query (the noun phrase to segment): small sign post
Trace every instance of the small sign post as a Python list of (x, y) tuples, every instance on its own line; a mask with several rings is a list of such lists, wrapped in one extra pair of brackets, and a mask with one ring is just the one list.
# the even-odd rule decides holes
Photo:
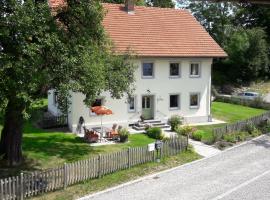
[(155, 151), (155, 143), (152, 143), (148, 144), (148, 151), (150, 152)]
[(159, 140), (156, 140), (155, 144), (155, 148), (157, 152), (157, 162), (160, 162), (161, 156), (161, 149), (163, 142)]

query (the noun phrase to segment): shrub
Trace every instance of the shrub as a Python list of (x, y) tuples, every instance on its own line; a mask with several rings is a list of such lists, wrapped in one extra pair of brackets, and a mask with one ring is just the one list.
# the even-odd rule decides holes
[(229, 133), (231, 134), (226, 134), (223, 136), (223, 140), (227, 142), (236, 143), (237, 142), (237, 138), (235, 133)]
[(244, 141), (248, 138), (249, 134), (248, 132), (240, 132), (236, 133), (236, 135), (237, 141)]
[(192, 133), (192, 137), (194, 140), (201, 141), (202, 137), (205, 133), (205, 131), (201, 130), (197, 130)]
[(215, 143), (216, 139), (215, 135), (211, 132), (205, 132), (202, 136), (201, 141), (206, 144), (210, 145), (214, 143)]
[(251, 123), (247, 123), (246, 126), (246, 130), (249, 134), (253, 134), (252, 133), (256, 128), (256, 127), (253, 123), (249, 122)]
[(124, 129), (120, 129), (119, 132), (120, 142), (126, 142), (127, 141), (130, 134), (130, 133), (125, 127)]
[(187, 136), (191, 136), (197, 129), (192, 127), (188, 125), (186, 125), (182, 127), (181, 126), (177, 126), (179, 127), (176, 129), (177, 134)]
[(165, 137), (164, 136), (161, 128), (157, 127), (153, 127), (149, 128), (146, 132), (146, 134), (151, 138), (161, 140)]
[(258, 129), (255, 128), (252, 132), (252, 134), (251, 132), (252, 137), (256, 137), (262, 134), (262, 132)]
[(178, 126), (182, 125), (182, 120), (184, 119), (180, 116), (178, 115), (174, 115), (170, 117), (168, 121), (168, 123), (171, 127), (171, 131), (176, 131), (176, 130)]

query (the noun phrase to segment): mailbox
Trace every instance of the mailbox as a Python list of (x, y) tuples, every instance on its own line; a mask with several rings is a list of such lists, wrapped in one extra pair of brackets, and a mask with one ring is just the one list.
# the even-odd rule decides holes
[(161, 142), (163, 141), (158, 140), (155, 142), (155, 146), (156, 150), (162, 149), (161, 148), (163, 143)]

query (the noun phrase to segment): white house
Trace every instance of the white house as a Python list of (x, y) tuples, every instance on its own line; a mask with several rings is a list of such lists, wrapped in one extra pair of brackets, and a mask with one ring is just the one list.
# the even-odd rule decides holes
[[(121, 99), (112, 99), (107, 92), (102, 93), (93, 105), (103, 105), (109, 108), (113, 111), (113, 115), (103, 116), (103, 125), (110, 127), (113, 123), (117, 123), (126, 126), (138, 121), (141, 115), (146, 119), (156, 119), (161, 121), (165, 121), (171, 116), (176, 114), (183, 116), (187, 123), (204, 122), (211, 120), (211, 112), (210, 108), (211, 96), (211, 67), (213, 58), (222, 57), (226, 57), (227, 55), (187, 10), (180, 10), (164, 8), (158, 8), (135, 6), (132, 0), (127, 0), (125, 5), (113, 4), (103, 4), (104, 8), (108, 11), (103, 23), (105, 28), (115, 45), (118, 53), (124, 53), (129, 48), (139, 57), (132, 61), (138, 67), (135, 75), (136, 79), (134, 96), (130, 99), (125, 98)], [(83, 103), (84, 95), (79, 93), (71, 93), (71, 100), (70, 111), (68, 114), (68, 122), (70, 130), (75, 132), (81, 115), (85, 121), (85, 126), (90, 127), (100, 125), (100, 117), (91, 113), (90, 108)], [(49, 91), (48, 100), (48, 110), (55, 115), (59, 114), (57, 107), (57, 98), (53, 91)]]

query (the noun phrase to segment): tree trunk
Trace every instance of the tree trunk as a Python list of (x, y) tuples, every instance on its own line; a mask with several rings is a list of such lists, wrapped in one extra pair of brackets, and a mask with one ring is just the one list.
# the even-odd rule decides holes
[(0, 157), (2, 157), (6, 161), (9, 166), (15, 166), (21, 164), (22, 160), (22, 143), (23, 121), (23, 111), (25, 108), (25, 104), (23, 100), (15, 97), (16, 98), (13, 98), (9, 99), (5, 112), (4, 121), (4, 126), (1, 134), (0, 149)]

